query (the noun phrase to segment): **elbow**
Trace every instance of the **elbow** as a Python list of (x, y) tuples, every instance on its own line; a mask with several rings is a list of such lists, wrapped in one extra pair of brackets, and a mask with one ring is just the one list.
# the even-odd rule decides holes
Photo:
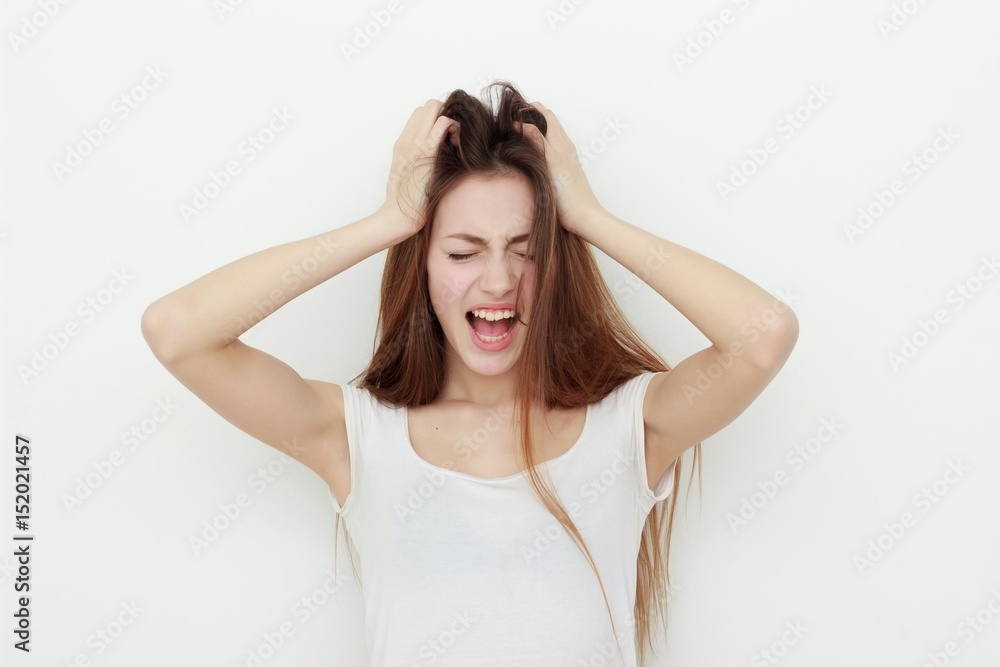
[(765, 368), (780, 368), (788, 359), (797, 342), (799, 333), (799, 327), (797, 318), (792, 311), (788, 310), (770, 328), (757, 344), (758, 352), (756, 359), (758, 365)]
[(147, 306), (142, 315), (140, 322), (141, 332), (144, 339), (156, 358), (165, 366), (169, 366), (177, 361), (180, 357), (177, 344), (177, 339), (171, 330), (177, 321), (175, 317), (171, 315), (169, 306), (160, 299)]

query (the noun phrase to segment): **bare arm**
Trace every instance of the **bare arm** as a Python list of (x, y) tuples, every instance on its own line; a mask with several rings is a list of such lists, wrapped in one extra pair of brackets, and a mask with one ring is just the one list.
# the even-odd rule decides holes
[(335, 490), (350, 488), (343, 474), (349, 470), (341, 390), (333, 383), (303, 379), (293, 368), (276, 358), (237, 339), (246, 329), (293, 299), (366, 258), (406, 238), (408, 234), (403, 222), (381, 211), (333, 231), (263, 250), (221, 267), (152, 303), (142, 315), (142, 332), (154, 354), (167, 370), (218, 414), (248, 434), (292, 456), (321, 476)]
[(637, 275), (686, 316), (713, 344), (676, 364), (672, 370), (655, 374), (648, 384), (643, 407), (647, 471), (651, 488), (683, 452), (734, 421), (763, 391), (787, 361), (798, 338), (798, 321), (790, 307), (735, 271), (696, 252), (666, 240), (603, 211), (581, 226), (581, 236)]
[(761, 394), (787, 360), (798, 338), (798, 321), (791, 309), (739, 273), (692, 250), (670, 242), (613, 215), (600, 205), (577, 159), (577, 150), (554, 113), (539, 102), (532, 103), (547, 119), (547, 135), (531, 124), (522, 126), (527, 135), (542, 146), (556, 186), (557, 205), (561, 224), (638, 276), (699, 329), (713, 344), (679, 362), (672, 370), (655, 374), (648, 383), (643, 406), (648, 484), (652, 489), (672, 463), (685, 451), (733, 421)]
[[(376, 213), (332, 231), (269, 248), (224, 265), (148, 305), (141, 319), (142, 333), (157, 359), (182, 383), (222, 417), (255, 438), (295, 458), (324, 478), (342, 505), (350, 490), (349, 459), (342, 392), (335, 383), (303, 379), (295, 370), (278, 359), (240, 341), (237, 337), (286, 303), (368, 257), (406, 239), (421, 229), (423, 204), (422, 181), (430, 167), (406, 169), (416, 157), (431, 155), (454, 121), (438, 115), (442, 103), (432, 99), (414, 112), (393, 148), (393, 166), (385, 203)], [(398, 206), (402, 194), (411, 205)]]

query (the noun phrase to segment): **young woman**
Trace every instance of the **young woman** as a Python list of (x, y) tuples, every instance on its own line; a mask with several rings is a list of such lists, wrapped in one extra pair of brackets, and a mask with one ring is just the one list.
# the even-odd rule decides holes
[[(694, 469), (700, 461), (700, 442), (739, 416), (781, 369), (797, 339), (797, 320), (787, 306), (727, 267), (619, 219), (603, 208), (588, 185), (572, 143), (553, 113), (541, 103), (528, 104), (511, 84), (501, 81), (489, 87), (485, 103), (459, 90), (415, 110), (395, 143), (385, 202), (374, 214), (329, 232), (261, 251), (226, 265), (152, 303), (142, 317), (142, 331), (155, 355), (174, 376), (229, 422), (267, 444), (286, 451), (327, 481), (338, 520), (343, 517), (352, 550), (360, 559), (368, 647), (374, 665), (642, 665), (655, 617), (666, 623), (667, 562), (677, 466), (683, 452), (694, 447)], [(238, 340), (254, 320), (386, 248), (376, 346), (368, 368), (349, 384), (304, 379), (283, 362)], [(596, 264), (591, 244), (637, 275), (693, 323), (713, 344), (671, 368), (641, 340), (621, 313)]]

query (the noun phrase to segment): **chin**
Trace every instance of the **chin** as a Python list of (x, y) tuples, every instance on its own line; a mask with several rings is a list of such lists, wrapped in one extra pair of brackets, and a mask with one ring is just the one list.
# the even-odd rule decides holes
[(471, 370), (481, 375), (488, 376), (500, 375), (510, 371), (516, 366), (516, 359), (503, 362), (495, 360), (477, 360), (478, 363), (467, 364)]
[(514, 345), (501, 353), (492, 353), (477, 349), (471, 341), (464, 341), (461, 352), (449, 341), (453, 354), (468, 368), (475, 373), (486, 376), (494, 376), (503, 374), (513, 369), (516, 365), (520, 356), (519, 341), (515, 341)]
[(475, 347), (470, 341), (468, 346), (460, 356), (465, 364), (473, 370), (480, 370), (485, 374), (494, 374), (504, 372), (515, 364), (519, 356), (519, 351), (515, 345), (500, 353), (483, 351)]

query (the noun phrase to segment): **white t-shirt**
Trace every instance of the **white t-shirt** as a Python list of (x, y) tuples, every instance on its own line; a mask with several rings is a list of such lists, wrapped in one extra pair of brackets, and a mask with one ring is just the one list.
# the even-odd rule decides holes
[[(330, 491), (334, 509), (341, 514), (356, 549), (364, 602), (367, 647), (374, 667), (459, 666), (463, 667), (621, 665), (610, 620), (596, 576), (581, 551), (537, 497), (523, 473), (501, 478), (481, 478), (433, 465), (419, 456), (409, 442), (406, 409), (381, 405), (369, 391), (342, 384), (351, 466), (351, 490), (342, 508)], [(581, 436), (567, 452), (545, 463), (559, 498), (585, 540), (603, 580), (627, 667), (636, 666), (633, 613), (636, 584), (636, 562), (643, 525), (653, 505), (673, 491), (675, 462), (652, 490), (648, 487), (644, 453), (642, 403), (652, 371), (631, 379), (588, 408)]]

